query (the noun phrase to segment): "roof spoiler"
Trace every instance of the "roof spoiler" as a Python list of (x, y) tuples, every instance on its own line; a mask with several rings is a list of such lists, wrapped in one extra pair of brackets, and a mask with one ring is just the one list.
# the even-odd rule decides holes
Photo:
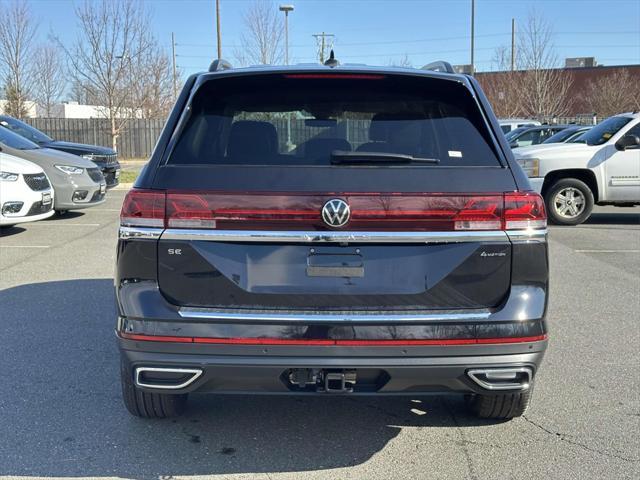
[(234, 67), (227, 61), (221, 58), (213, 60), (209, 67), (208, 71), (211, 72), (223, 71), (224, 70), (232, 69)]
[(438, 72), (449, 73), (456, 73), (451, 64), (445, 61), (437, 61), (427, 64), (420, 69), (426, 70), (430, 70)]

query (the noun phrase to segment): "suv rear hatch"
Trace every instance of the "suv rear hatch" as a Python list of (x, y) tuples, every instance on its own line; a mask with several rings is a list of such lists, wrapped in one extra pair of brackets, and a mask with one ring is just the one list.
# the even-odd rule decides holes
[(136, 224), (142, 216), (150, 221), (147, 225), (165, 227), (158, 246), (158, 279), (161, 292), (171, 302), (179, 306), (282, 311), (422, 311), (426, 309), (478, 309), (498, 306), (510, 289), (511, 246), (505, 229), (536, 227), (543, 209), (538, 196), (513, 192), (517, 187), (474, 96), (461, 76), (351, 73), (304, 73), (254, 74), (216, 74), (198, 84), (166, 154), (166, 161), (156, 172), (152, 190), (134, 190), (128, 196), (123, 211), (122, 225)]

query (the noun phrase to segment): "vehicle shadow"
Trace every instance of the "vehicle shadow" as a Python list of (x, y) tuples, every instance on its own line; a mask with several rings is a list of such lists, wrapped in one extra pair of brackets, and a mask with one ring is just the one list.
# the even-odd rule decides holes
[(590, 217), (585, 221), (583, 225), (640, 225), (640, 213), (636, 208), (633, 212), (617, 213), (592, 213)]
[(181, 418), (170, 420), (144, 420), (132, 417), (126, 412), (120, 397), (118, 354), (113, 332), (115, 313), (112, 279), (89, 279), (30, 284), (0, 291), (0, 348), (3, 354), (3, 392), (0, 396), (0, 410), (3, 420), (0, 424), (0, 476), (113, 476), (144, 479), (167, 478), (171, 476), (243, 473), (248, 474), (309, 471), (352, 466), (365, 462), (380, 451), (406, 427), (436, 428), (441, 427), (495, 426), (495, 422), (478, 420), (466, 414), (462, 399), (455, 397), (388, 398), (342, 397), (192, 396), (188, 413)]
[(0, 237), (7, 237), (21, 233), (25, 231), (25, 228), (18, 226), (13, 226), (9, 227), (0, 227)]
[(57, 213), (47, 219), (51, 221), (60, 220), (64, 220), (76, 218), (81, 217), (85, 215), (85, 212), (78, 210), (74, 210), (72, 211), (66, 211), (62, 214)]

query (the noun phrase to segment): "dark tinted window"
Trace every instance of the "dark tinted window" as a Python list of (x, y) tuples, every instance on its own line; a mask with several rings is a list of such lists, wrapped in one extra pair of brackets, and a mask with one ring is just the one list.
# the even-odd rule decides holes
[(378, 152), (439, 159), (439, 165), (499, 166), (487, 127), (475, 102), (468, 90), (458, 82), (422, 77), (355, 74), (351, 76), (312, 74), (272, 74), (221, 78), (208, 81), (201, 86), (194, 98), (190, 117), (169, 160), (170, 163), (193, 164), (278, 165), (330, 165), (332, 151)]
[(592, 128), (578, 139), (575, 143), (585, 143), (589, 145), (601, 145), (605, 143), (619, 131), (623, 127), (633, 119), (626, 117), (610, 117)]
[(561, 143), (566, 141), (578, 131), (581, 129), (577, 128), (573, 128), (569, 127), (558, 132), (546, 139), (543, 143)]
[(1, 125), (11, 130), (21, 136), (36, 143), (46, 143), (53, 140), (42, 132), (27, 124), (21, 121), (11, 117), (2, 116), (0, 119), (0, 125)]
[(38, 145), (23, 137), (15, 133), (3, 126), (0, 126), (0, 143), (4, 144), (12, 148), (23, 150), (38, 149)]

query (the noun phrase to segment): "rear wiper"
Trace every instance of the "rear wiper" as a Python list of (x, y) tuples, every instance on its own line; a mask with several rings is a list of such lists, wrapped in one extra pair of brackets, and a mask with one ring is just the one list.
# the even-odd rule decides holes
[(434, 158), (426, 158), (416, 157), (407, 154), (382, 152), (348, 151), (334, 150), (331, 155), (331, 164), (365, 164), (388, 163), (421, 163), (438, 164), (441, 160)]

